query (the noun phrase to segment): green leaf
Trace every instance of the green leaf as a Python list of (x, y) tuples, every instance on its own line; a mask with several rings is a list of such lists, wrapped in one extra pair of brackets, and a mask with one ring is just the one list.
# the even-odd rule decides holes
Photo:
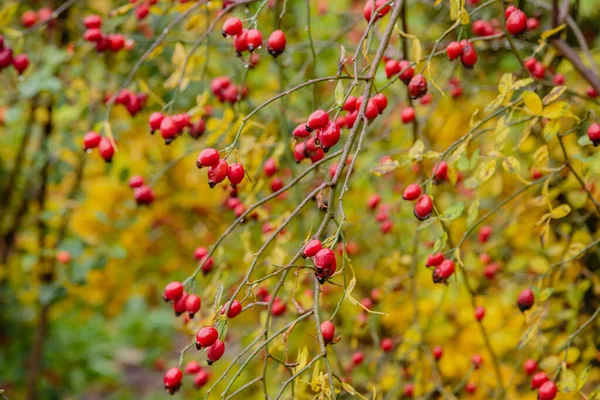
[(434, 244), (433, 253), (437, 253), (438, 252), (445, 247), (448, 237), (447, 233), (445, 232), (443, 232), (440, 238), (436, 239), (435, 243)]
[(495, 172), (496, 168), (496, 159), (492, 159), (487, 161), (487, 163), (482, 165), (479, 169), (477, 175), (477, 179), (479, 184), (481, 184), (485, 182), (492, 177)]
[(66, 296), (66, 289), (62, 286), (56, 283), (51, 284), (43, 285), (40, 290), (39, 295), (39, 300), (42, 305), (49, 305), (62, 298)]
[(577, 379), (577, 389), (578, 391), (582, 390), (586, 383), (589, 377), (589, 374), (591, 370), (592, 365), (588, 365), (579, 375)]
[(440, 216), (440, 220), (443, 221), (451, 221), (456, 219), (460, 217), (462, 214), (464, 210), (464, 203), (460, 202), (462, 203), (457, 203), (445, 210), (444, 213)]
[(420, 230), (422, 230), (426, 228), (436, 222), (439, 219), (436, 217), (431, 217), (426, 220), (420, 223), (420, 224), (417, 229)]
[(554, 290), (554, 288), (547, 288), (543, 290), (540, 297), (541, 301), (545, 301), (546, 300), (553, 294)]
[(577, 387), (577, 381), (575, 373), (571, 370), (567, 369), (565, 364), (563, 362), (561, 375), (560, 380), (560, 388), (563, 393), (569, 393), (575, 391)]
[(344, 87), (342, 81), (343, 80), (338, 80), (338, 82), (335, 89), (335, 98), (336, 104), (340, 107), (342, 107), (344, 103)]

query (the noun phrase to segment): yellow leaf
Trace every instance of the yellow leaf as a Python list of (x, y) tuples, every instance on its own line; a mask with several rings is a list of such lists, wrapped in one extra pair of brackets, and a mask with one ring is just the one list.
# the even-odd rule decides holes
[(505, 125), (505, 117), (503, 116), (498, 119), (495, 129), (495, 143), (498, 144), (503, 143), (507, 136), (510, 131), (509, 127)]
[(127, 14), (130, 10), (132, 10), (135, 5), (134, 3), (128, 3), (115, 9), (111, 11), (110, 15), (113, 16), (118, 16)]
[(540, 242), (542, 247), (544, 247), (547, 242), (549, 238), (550, 229), (549, 228), (549, 221), (551, 220), (548, 220), (542, 229), (540, 237)]
[(419, 63), (421, 59), (422, 53), (422, 48), (421, 43), (419, 39), (415, 37), (412, 42), (412, 52), (415, 63)]
[(551, 120), (546, 123), (546, 124), (543, 129), (543, 134), (546, 140), (547, 141), (548, 141), (559, 132), (560, 128), (560, 122), (557, 120)]
[(571, 207), (567, 204), (564, 204), (556, 208), (551, 211), (551, 218), (555, 219), (559, 219), (564, 217), (568, 215), (571, 211)]
[(472, 128), (474, 126), (475, 122), (475, 118), (478, 114), (479, 112), (479, 108), (477, 108), (473, 113), (471, 116), (470, 121), (469, 127)]
[(523, 95), (524, 102), (527, 109), (530, 113), (536, 116), (540, 116), (543, 111), (543, 106), (542, 102), (540, 98), (536, 93), (532, 92), (524, 92)]
[(541, 40), (544, 41), (550, 37), (564, 29), (566, 26), (566, 24), (563, 24), (555, 28), (545, 31), (541, 34)]
[(308, 358), (308, 351), (307, 346), (303, 348), (298, 350), (297, 363), (297, 364), (294, 368), (294, 372), (296, 373), (306, 366)]
[(442, 0), (436, 0), (434, 4), (434, 8), (435, 7), (439, 6), (442, 2)]
[(536, 150), (536, 151), (532, 156), (534, 164), (537, 166), (545, 165), (548, 160), (548, 156), (549, 154), (548, 147), (545, 145)]
[(515, 82), (512, 87), (513, 90), (517, 90), (521, 88), (529, 85), (535, 81), (531, 78), (525, 78)]
[(409, 158), (413, 160), (417, 160), (421, 159), (423, 154), (424, 148), (424, 144), (421, 140), (417, 140), (408, 152), (408, 154)]
[(387, 160), (383, 163), (381, 163), (371, 169), (371, 173), (375, 175), (376, 176), (381, 176), (386, 174), (394, 170), (399, 167), (399, 162), (395, 160)]
[(501, 94), (505, 94), (509, 92), (512, 88), (514, 83), (514, 78), (512, 74), (510, 73), (507, 73), (503, 74), (498, 85), (498, 90)]
[(481, 184), (485, 182), (490, 178), (492, 177), (495, 172), (496, 166), (496, 159), (491, 159), (493, 160), (489, 160), (486, 164), (484, 164), (479, 168), (477, 176), (477, 181), (478, 179), (479, 184)]
[(520, 169), (520, 164), (518, 160), (514, 157), (513, 156), (509, 156), (504, 159), (502, 163), (503, 168), (508, 172), (513, 173), (518, 173)]
[(549, 119), (557, 119), (564, 115), (564, 113), (569, 109), (569, 104), (561, 101), (562, 102), (556, 102), (549, 105), (545, 107), (543, 111), (542, 116)]
[(566, 86), (555, 86), (542, 100), (545, 105), (549, 104), (557, 99), (563, 94), (566, 89)]
[(165, 106), (165, 102), (156, 94), (152, 91), (148, 84), (143, 80), (139, 80), (138, 83), (139, 86), (141, 91), (147, 93), (155, 102), (163, 107)]
[(460, 20), (462, 24), (463, 25), (467, 25), (470, 21), (469, 13), (467, 11), (463, 6), (460, 11)]
[(7, 2), (2, 8), (0, 11), (0, 26), (5, 27), (8, 25), (17, 11), (19, 6), (19, 2)]

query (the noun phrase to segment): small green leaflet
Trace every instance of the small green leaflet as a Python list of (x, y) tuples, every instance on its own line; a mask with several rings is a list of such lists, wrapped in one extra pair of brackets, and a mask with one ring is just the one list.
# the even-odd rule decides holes
[(342, 107), (344, 103), (344, 88), (343, 84), (341, 80), (338, 80), (335, 90), (335, 101), (337, 105), (337, 106)]
[(451, 221), (456, 219), (460, 217), (462, 214), (464, 210), (464, 203), (460, 202), (462, 203), (457, 203), (445, 210), (444, 213), (440, 216), (440, 220), (443, 221)]

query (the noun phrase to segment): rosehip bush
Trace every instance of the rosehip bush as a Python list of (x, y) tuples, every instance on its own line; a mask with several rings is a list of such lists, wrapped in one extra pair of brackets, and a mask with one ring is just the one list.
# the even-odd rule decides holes
[(600, 399), (600, 233), (600, 151), (599, 2), (357, 0), (157, 0), (41, 1), (0, 2), (0, 280), (1, 322), (0, 388), (8, 399), (161, 397), (169, 394), (193, 398), (405, 398)]

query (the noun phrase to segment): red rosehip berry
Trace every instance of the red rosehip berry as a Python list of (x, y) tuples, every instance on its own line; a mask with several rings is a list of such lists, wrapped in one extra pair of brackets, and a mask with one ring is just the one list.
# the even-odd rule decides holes
[(208, 173), (208, 182), (210, 187), (213, 188), (218, 184), (225, 180), (228, 174), (228, 164), (225, 159), (220, 159), (217, 163), (209, 168)]
[(244, 178), (245, 172), (243, 165), (238, 163), (233, 163), (228, 166), (228, 169), (227, 176), (233, 188), (234, 187), (235, 188), (238, 184), (242, 182), (243, 178)]
[(0, 70), (9, 66), (12, 62), (13, 58), (13, 54), (12, 49), (11, 49), (7, 47), (7, 48), (0, 49)]
[(531, 359), (528, 359), (524, 362), (523, 367), (523, 368), (527, 375), (531, 375), (534, 374), (538, 367), (537, 363), (535, 360)]
[(365, 116), (370, 120), (371, 120), (375, 119), (378, 115), (379, 113), (379, 109), (377, 105), (373, 100), (374, 99), (369, 99), (365, 112)]
[(365, 4), (363, 10), (363, 14), (368, 23), (370, 22), (373, 11), (380, 9), (377, 13), (375, 17), (376, 20), (386, 15), (390, 11), (391, 7), (387, 4), (385, 7), (381, 8), (388, 0), (376, 0), (374, 3), (372, 0), (368, 0)]
[(149, 205), (155, 200), (155, 195), (152, 189), (148, 186), (143, 185), (134, 189), (134, 197), (138, 205)]
[(438, 266), (434, 270), (432, 275), (434, 283), (446, 282), (451, 277), (455, 270), (455, 265), (453, 261), (446, 259)]
[(459, 42), (455, 41), (452, 41), (448, 46), (446, 50), (447, 55), (450, 61), (458, 59), (461, 55), (462, 51), (462, 46)]
[(435, 346), (432, 352), (435, 360), (438, 361), (440, 360), (443, 355), (443, 348), (440, 346)]
[(532, 18), (528, 18), (526, 22), (526, 27), (527, 31), (531, 31), (536, 30), (539, 26), (539, 22), (537, 18), (530, 17)]
[(315, 256), (318, 252), (322, 250), (322, 245), (321, 241), (317, 239), (313, 239), (308, 242), (302, 254), (303, 258), (311, 258)]
[(485, 308), (480, 306), (481, 307), (476, 307), (474, 311), (474, 315), (477, 320), (480, 321), (484, 318), (485, 314)]
[(349, 112), (346, 116), (345, 120), (346, 124), (346, 128), (351, 129), (354, 125), (358, 116), (358, 110), (356, 110), (352, 112)]
[(540, 388), (543, 384), (549, 381), (549, 379), (547, 375), (543, 372), (537, 372), (532, 378), (531, 385), (531, 389), (536, 389)]
[[(226, 310), (227, 312), (227, 317), (232, 319), (234, 318), (241, 313), (243, 308), (241, 303), (237, 300), (233, 300), (232, 304), (231, 302), (231, 307), (229, 307), (229, 302), (228, 302), (223, 306), (221, 310), (221, 314), (225, 314)], [(228, 306), (229, 310), (227, 311)]]
[(160, 124), (160, 130), (161, 136), (165, 139), (165, 143), (167, 144), (171, 143), (173, 139), (174, 139), (178, 132), (178, 128), (176, 123), (172, 117), (168, 116), (163, 118)]
[(116, 52), (120, 50), (124, 47), (125, 43), (125, 39), (123, 35), (119, 34), (112, 34), (107, 37), (109, 41), (109, 47), (111, 51)]
[(413, 77), (408, 84), (408, 88), (410, 96), (414, 99), (418, 99), (422, 97), (427, 93), (428, 89), (427, 80), (422, 74), (418, 74)]
[(185, 309), (189, 314), (189, 318), (194, 318), (194, 315), (200, 310), (201, 306), (201, 298), (194, 294), (189, 294), (191, 295), (186, 296), (185, 305)]
[(523, 312), (530, 309), (534, 305), (535, 297), (533, 292), (530, 288), (526, 288), (521, 291), (518, 297), (518, 305), (519, 309)]
[(305, 129), (309, 132), (319, 129), (325, 128), (330, 121), (329, 116), (327, 112), (323, 110), (317, 110), (310, 115), (307, 122)]
[(548, 381), (543, 384), (539, 389), (538, 394), (538, 399), (541, 400), (552, 400), (556, 397), (557, 393), (557, 388), (556, 384), (552, 381)]
[(444, 257), (443, 253), (439, 252), (438, 253), (430, 254), (427, 259), (426, 266), (430, 267), (435, 266), (439, 266), (444, 261)]
[(21, 23), (25, 28), (29, 28), (34, 25), (37, 21), (37, 14), (36, 12), (32, 10), (27, 10), (29, 11), (24, 12), (21, 17)]
[(336, 125), (335, 122), (330, 121), (326, 127), (319, 132), (317, 132), (320, 143), (324, 151), (327, 151), (338, 143), (341, 135), (339, 126)]
[(389, 353), (393, 348), (393, 342), (391, 338), (383, 338), (380, 343), (380, 347), (384, 352)]
[(510, 34), (514, 36), (523, 33), (527, 28), (527, 17), (523, 11), (517, 9), (512, 12), (506, 21), (506, 26), (507, 30)]
[(564, 75), (560, 74), (556, 74), (553, 78), (553, 82), (557, 85), (564, 85), (565, 81), (565, 79)]
[(173, 394), (177, 392), (180, 388), (183, 375), (182, 371), (178, 368), (171, 368), (165, 373), (163, 381), (164, 381), (164, 388), (169, 394)]
[(444, 161), (440, 161), (434, 168), (434, 176), (436, 183), (440, 183), (445, 181), (448, 180), (448, 166), (446, 162)]
[(508, 19), (512, 13), (518, 10), (517, 6), (511, 5), (505, 9), (505, 11), (504, 15), (506, 19)]
[(323, 321), (320, 326), (323, 339), (326, 344), (330, 343), (333, 341), (335, 332), (335, 328), (333, 323), (329, 321)]
[(195, 139), (197, 139), (203, 135), (205, 131), (206, 127), (206, 122), (201, 118), (196, 121), (196, 122), (192, 124), (189, 130), (189, 135)]
[(208, 348), (206, 352), (208, 365), (211, 365), (222, 357), (225, 351), (225, 343), (218, 339), (214, 342), (214, 344), (209, 347)]
[(351, 112), (356, 110), (357, 108), (357, 98), (354, 96), (349, 96), (346, 100), (343, 106), (343, 110)]
[(235, 51), (239, 54), (240, 54), (249, 49), (248, 35), (248, 31), (246, 30), (242, 30), (242, 32), (236, 36), (235, 36), (233, 44), (234, 44)]
[(385, 69), (386, 77), (389, 79), (395, 76), (401, 72), (401, 70), (399, 62), (395, 60), (391, 59), (387, 61), (385, 65)]
[(208, 255), (208, 250), (204, 247), (197, 247), (194, 252), (194, 258), (197, 260), (201, 260)]
[(166, 301), (174, 301), (182, 297), (183, 293), (184, 293), (184, 289), (183, 285), (179, 282), (174, 281), (166, 285), (165, 290), (164, 288), (163, 299)]
[(22, 74), (27, 68), (29, 65), (29, 59), (27, 55), (25, 54), (18, 54), (13, 57), (12, 62), (12, 63), (18, 74)]
[(196, 373), (194, 377), (194, 386), (199, 389), (200, 388), (204, 386), (207, 382), (209, 378), (209, 372), (204, 369), (202, 369)]
[(201, 370), (202, 368), (200, 364), (197, 361), (193, 360), (186, 364), (185, 370), (184, 370), (186, 374), (195, 374)]
[(472, 382), (468, 382), (465, 386), (465, 389), (468, 394), (473, 394), (475, 393), (477, 389), (477, 385), (476, 384)]
[(419, 198), (416, 203), (414, 209), (414, 215), (420, 220), (424, 220), (430, 217), (433, 209), (433, 202), (430, 196), (426, 194)]
[(84, 150), (89, 152), (92, 149), (98, 146), (99, 145), (102, 138), (98, 133), (91, 131), (87, 133), (86, 133), (83, 140), (84, 144)]
[(273, 316), (277, 317), (283, 315), (285, 312), (287, 307), (285, 303), (280, 300), (281, 299), (276, 298), (273, 303), (272, 306), (271, 312)]
[(493, 232), (492, 226), (486, 225), (482, 227), (481, 227), (478, 233), (478, 241), (482, 244), (487, 243)]
[(68, 251), (64, 250), (62, 250), (58, 252), (56, 256), (56, 260), (61, 264), (68, 264), (72, 260), (72, 256), (71, 255)]
[(543, 79), (545, 76), (545, 69), (544, 65), (540, 62), (536, 61), (536, 62), (531, 72), (534, 77), (539, 79)]
[(421, 189), (419, 185), (417, 184), (409, 184), (411, 185), (407, 186), (403, 193), (403, 199), (408, 201), (412, 201), (418, 199), (421, 194)]
[(90, 29), (97, 29), (101, 28), (102, 24), (102, 18), (98, 15), (93, 14), (85, 17), (83, 21), (85, 28)]
[(306, 125), (304, 124), (300, 124), (295, 128), (293, 132), (293, 136), (297, 138), (305, 138), (309, 136), (310, 136), (310, 132), (308, 130), (307, 132)]
[(206, 348), (212, 346), (218, 339), (218, 331), (213, 327), (204, 327), (199, 330), (196, 336), (196, 347), (198, 350), (202, 348)]
[(263, 37), (261, 32), (257, 29), (250, 29), (247, 33), (248, 51), (252, 52), (257, 49), (261, 48), (263, 41)]
[(475, 64), (477, 63), (478, 59), (477, 53), (471, 41), (466, 41), (462, 48), (461, 57), (461, 61), (464, 67), (468, 69), (472, 69)]
[(375, 195), (370, 196), (367, 202), (368, 209), (375, 210), (379, 204), (381, 200), (381, 197), (377, 194), (373, 194)]
[(162, 113), (158, 112), (155, 112), (150, 115), (149, 120), (149, 124), (150, 130), (152, 133), (156, 130), (160, 129), (162, 121), (166, 118), (165, 117)]
[(399, 78), (404, 84), (409, 85), (409, 84), (414, 76), (414, 68), (412, 67), (410, 62), (406, 60), (401, 60), (399, 63), (400, 70), (400, 74)]
[(598, 93), (597, 92), (592, 86), (588, 87), (586, 91), (586, 95), (591, 98), (594, 99), (598, 97)]
[[(105, 38), (100, 29), (93, 28), (95, 29), (89, 29), (84, 32), (83, 38), (85, 41), (92, 42), (96, 43), (98, 45)], [(107, 40), (106, 45), (108, 45), (108, 41)]]
[(403, 391), (404, 395), (404, 397), (408, 398), (412, 398), (414, 395), (414, 385), (410, 383), (407, 383), (404, 387)]
[(275, 30), (270, 36), (267, 43), (268, 45), (268, 53), (275, 57), (276, 57), (284, 52), (286, 45), (286, 38), (284, 32), (281, 30)]
[(471, 363), (472, 363), (475, 369), (479, 369), (483, 363), (483, 357), (479, 354), (474, 354), (471, 359)]
[(284, 186), (284, 182), (279, 178), (277, 177), (273, 178), (273, 179), (271, 183), (271, 189), (273, 193), (280, 191)]
[(241, 34), (243, 30), (243, 25), (241, 20), (237, 18), (228, 18), (225, 22), (222, 29), (222, 33), (223, 37), (231, 36), (235, 36)]
[(219, 162), (220, 158), (219, 152), (215, 149), (212, 148), (208, 148), (201, 151), (198, 157), (196, 164), (197, 168), (207, 167), (211, 167), (215, 166)]
[(387, 107), (388, 103), (387, 97), (382, 93), (380, 93), (372, 97), (373, 101), (376, 105), (380, 114), (382, 114), (386, 107)]
[(202, 264), (202, 266), (201, 268), (204, 275), (205, 275), (212, 271), (214, 265), (213, 258), (211, 257), (209, 258), (204, 258), (201, 260)]
[(314, 262), (318, 273), (322, 273), (318, 270), (324, 270), (328, 269), (332, 266), (335, 261), (335, 255), (332, 250), (327, 248), (323, 248), (316, 253), (314, 257)]
[(393, 228), (393, 224), (391, 220), (386, 220), (381, 223), (380, 228), (381, 232), (385, 234), (390, 232)]
[(430, 103), (432, 99), (432, 95), (429, 93), (428, 93), (420, 99), (420, 104), (422, 105), (426, 105)]
[(98, 145), (98, 148), (101, 156), (106, 162), (110, 163), (112, 160), (115, 151), (113, 146), (111, 142), (108, 138), (104, 137), (102, 137)]
[(272, 158), (270, 158), (265, 161), (263, 168), (264, 172), (267, 177), (273, 176), (278, 170), (275, 160)]
[(535, 58), (527, 58), (529, 59), (525, 60), (525, 66), (530, 72), (533, 71), (534, 68), (537, 61)]
[(484, 274), (487, 279), (490, 280), (494, 279), (495, 276), (499, 269), (499, 265), (496, 263), (492, 263), (488, 265), (487, 265), (484, 270)]
[(401, 119), (403, 124), (405, 124), (412, 123), (415, 119), (415, 111), (413, 107), (407, 107), (402, 110), (401, 115)]
[(590, 140), (594, 145), (594, 146), (598, 146), (600, 143), (600, 124), (598, 123), (594, 123), (589, 126), (587, 133)]
[(364, 359), (364, 355), (362, 352), (358, 351), (357, 351), (353, 353), (352, 358), (352, 364), (355, 366), (357, 366), (363, 363)]

